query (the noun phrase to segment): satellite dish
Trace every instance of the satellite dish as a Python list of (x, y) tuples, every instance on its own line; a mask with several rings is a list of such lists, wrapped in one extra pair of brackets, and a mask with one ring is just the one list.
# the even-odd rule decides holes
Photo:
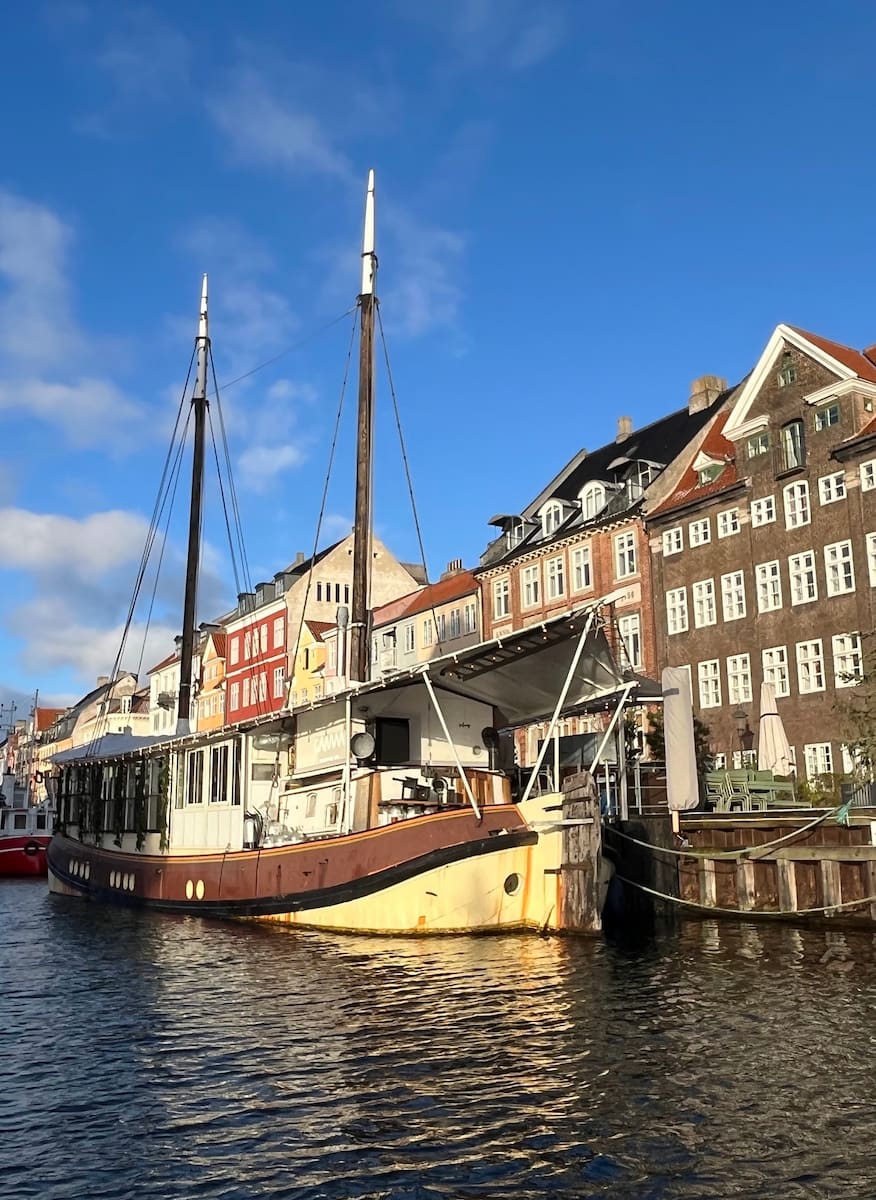
[(370, 758), (374, 752), (376, 743), (372, 734), (364, 731), (353, 735), (350, 741), (350, 750), (353, 756), (358, 760), (364, 760)]

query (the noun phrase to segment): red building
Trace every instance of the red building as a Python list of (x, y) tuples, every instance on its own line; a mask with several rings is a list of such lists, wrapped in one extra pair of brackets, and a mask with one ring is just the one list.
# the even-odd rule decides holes
[[(287, 610), (283, 596), (252, 611), (244, 611), (226, 624), (226, 723), (231, 724), (253, 719), (282, 709), (286, 701), (286, 632)], [(241, 597), (241, 607), (245, 608), (254, 597)]]

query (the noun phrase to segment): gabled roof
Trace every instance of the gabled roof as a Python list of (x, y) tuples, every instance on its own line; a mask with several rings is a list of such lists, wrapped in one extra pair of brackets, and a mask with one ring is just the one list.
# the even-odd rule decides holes
[(876, 384), (876, 360), (870, 357), (873, 347), (869, 347), (864, 351), (860, 351), (807, 331), (789, 325), (789, 328), (813, 345), (848, 368), (861, 378)]
[(322, 641), (325, 634), (336, 628), (335, 623), (330, 622), (307, 619), (303, 622), (317, 640)]
[(36, 707), (34, 714), (34, 732), (38, 733), (46, 730), (61, 716), (68, 710), (63, 707), (50, 708), (48, 707)]
[[(735, 447), (724, 435), (724, 430), (733, 410), (718, 414), (713, 425), (707, 433), (696, 454), (691, 459), (673, 491), (653, 510), (647, 514), (647, 520), (699, 499), (715, 495), (735, 485), (738, 481), (735, 459)], [(700, 486), (697, 470), (697, 464), (702, 458), (714, 463), (725, 463), (718, 477)]]
[(478, 582), (470, 571), (464, 570), (377, 608), (373, 614), (373, 628), (381, 627), (406, 617), (429, 611), (455, 599), (477, 592), (479, 588)]
[(217, 658), (224, 658), (226, 654), (226, 645), (227, 635), (223, 632), (213, 632), (208, 635), (208, 641), (211, 641)]
[(151, 675), (180, 660), (180, 652), (177, 650), (171, 654), (147, 671), (147, 675)]

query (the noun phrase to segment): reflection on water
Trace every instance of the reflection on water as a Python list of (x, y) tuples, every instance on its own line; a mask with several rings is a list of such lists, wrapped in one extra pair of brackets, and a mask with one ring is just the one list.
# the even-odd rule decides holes
[(0, 1194), (48, 1200), (100, 1198), (405, 1197), (811, 1197), (876, 1195), (876, 1119), (870, 1097), (869, 1053), (876, 1038), (876, 947), (871, 936), (707, 921), (691, 923), (636, 950), (590, 941), (511, 937), (413, 941), (347, 938), (108, 910), (46, 896), (44, 883), (7, 881), (0, 885), (0, 982), (6, 1036), (0, 1069)]

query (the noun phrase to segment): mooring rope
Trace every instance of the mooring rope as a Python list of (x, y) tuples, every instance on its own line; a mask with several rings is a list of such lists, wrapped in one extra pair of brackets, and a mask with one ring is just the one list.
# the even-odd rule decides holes
[(724, 914), (742, 917), (767, 917), (777, 919), (786, 919), (794, 917), (838, 912), (842, 910), (876, 902), (876, 894), (835, 904), (803, 909), (785, 910), (767, 910), (745, 909), (708, 905), (701, 902), (689, 900), (662, 892), (622, 876), (615, 874), (613, 878), (658, 898), (678, 905), (696, 909), (705, 913)]

